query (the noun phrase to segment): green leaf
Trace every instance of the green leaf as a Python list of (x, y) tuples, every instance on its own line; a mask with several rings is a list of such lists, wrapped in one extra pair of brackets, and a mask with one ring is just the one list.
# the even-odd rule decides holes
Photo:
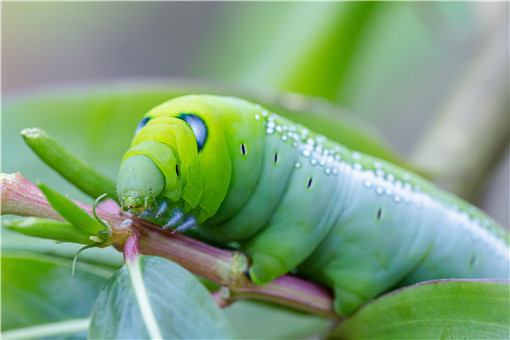
[[(331, 100), (336, 98), (340, 86), (345, 80), (345, 74), (355, 54), (363, 30), (369, 25), (372, 12), (378, 4), (374, 2), (297, 2), (281, 4), (269, 2), (251, 2), (226, 7), (219, 19), (220, 23), (209, 33), (197, 63), (198, 73), (222, 79), (241, 81), (263, 88), (270, 87), (323, 97)], [(253, 25), (246, 23), (262, 23), (255, 31)], [(280, 45), (285, 41), (285, 49)], [(235, 50), (235, 58), (231, 57)]]
[(162, 258), (149, 256), (136, 257), (134, 262), (122, 268), (109, 280), (97, 299), (91, 317), (91, 322), (89, 332), (89, 338), (232, 338), (236, 338), (225, 317), (208, 292), (193, 275), (178, 265), (168, 260)]
[(352, 339), (362, 338), (379, 339), (397, 338), (414, 339), (493, 339), (508, 338), (510, 331), (510, 282), (503, 280), (437, 280), (418, 284), (391, 292), (364, 306), (350, 318), (339, 325), (330, 336), (331, 338)]
[(101, 223), (91, 216), (83, 209), (75, 204), (72, 200), (47, 186), (43, 184), (39, 184), (38, 186), (44, 194), (53, 208), (65, 219), (75, 226), (92, 235), (103, 235), (103, 240), (106, 236), (106, 234), (100, 234), (100, 231), (104, 231), (105, 227)]
[(31, 149), (48, 165), (70, 182), (86, 194), (94, 198), (106, 193), (110, 198), (117, 199), (115, 182), (101, 174), (96, 170), (77, 157), (56, 140), (50, 136), (43, 130), (36, 128), (29, 129), (24, 129), (21, 133), (24, 140)]
[(4, 226), (9, 229), (26, 235), (31, 236), (55, 240), (61, 242), (70, 242), (88, 245), (96, 244), (96, 242), (90, 240), (90, 235), (81, 229), (71, 224), (51, 219), (30, 217), (24, 218), (10, 219), (4, 222)]
[[(109, 272), (101, 268), (89, 264), (78, 263), (73, 277), (71, 273), (71, 267), (72, 261), (52, 256), (22, 252), (6, 252), (4, 249), (1, 261), (2, 271), (1, 282), (2, 332), (9, 330), (16, 330), (19, 334), (24, 328), (36, 325), (42, 326), (48, 324), (80, 319), (88, 317), (92, 309), (94, 300), (109, 276)], [(76, 329), (81, 332), (84, 329)]]

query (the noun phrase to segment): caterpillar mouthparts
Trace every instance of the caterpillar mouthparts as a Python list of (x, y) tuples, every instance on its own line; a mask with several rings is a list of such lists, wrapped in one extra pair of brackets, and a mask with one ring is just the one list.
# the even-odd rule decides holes
[(161, 201), (147, 197), (144, 199), (139, 196), (131, 195), (128, 194), (122, 199), (123, 203), (123, 209), (140, 218), (159, 225), (164, 229), (171, 229), (177, 232), (182, 232), (194, 227), (197, 223), (197, 218), (193, 215), (185, 215), (181, 209), (169, 206), (168, 202), (165, 200)]

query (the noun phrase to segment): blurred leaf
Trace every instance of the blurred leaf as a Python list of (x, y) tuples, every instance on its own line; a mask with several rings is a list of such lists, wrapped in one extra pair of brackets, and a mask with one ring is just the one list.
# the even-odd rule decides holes
[[(284, 4), (270, 3), (246, 3), (225, 7), (225, 11), (218, 21), (219, 28), (212, 30), (207, 39), (200, 63), (198, 74), (216, 77), (220, 79), (243, 80), (250, 84), (266, 88), (270, 87), (286, 91), (291, 91), (325, 98), (332, 100), (336, 98), (340, 84), (344, 81), (344, 75), (360, 41), (360, 35), (367, 26), (372, 13), (378, 4), (374, 2), (297, 2)], [(256, 31), (253, 24), (259, 23)]]
[(235, 338), (226, 318), (209, 293), (192, 274), (173, 262), (162, 258), (149, 256), (140, 256), (129, 268), (125, 266), (118, 271), (109, 281), (98, 297), (93, 310), (89, 332), (89, 338), (152, 338), (156, 337), (171, 338)]
[(350, 318), (340, 324), (338, 328), (333, 331), (330, 338), (351, 339), (359, 338), (382, 339), (394, 338), (417, 339), (429, 338), (434, 339), (493, 339), (508, 338), (510, 331), (510, 282), (502, 280), (437, 280), (419, 284), (397, 290), (383, 296), (364, 306)]
[(2, 268), (1, 285), (2, 303), (2, 331), (17, 329), (25, 327), (88, 317), (92, 309), (94, 301), (110, 273), (99, 267), (78, 262), (74, 276), (71, 275), (71, 267), (72, 261), (50, 256), (26, 252), (7, 252), (3, 250), (1, 262)]
[(313, 339), (322, 338), (331, 325), (331, 320), (326, 319), (318, 316), (300, 312), (289, 308), (283, 308), (279, 305), (271, 305), (255, 300), (241, 300), (225, 308), (224, 311), (233, 327), (240, 339)]

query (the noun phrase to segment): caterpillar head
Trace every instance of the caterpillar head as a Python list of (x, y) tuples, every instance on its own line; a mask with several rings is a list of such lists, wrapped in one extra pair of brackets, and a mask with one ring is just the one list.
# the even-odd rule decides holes
[[(118, 180), (117, 189), (120, 201), (124, 209), (160, 225), (168, 226), (164, 219), (173, 220), (184, 214), (184, 225), (187, 217), (194, 217), (199, 225), (215, 215), (226, 196), (230, 185), (232, 165), (226, 136), (230, 136), (242, 120), (234, 114), (235, 110), (216, 97), (207, 95), (197, 96), (192, 95), (172, 99), (150, 110), (137, 127), (131, 148), (127, 151), (122, 162)], [(162, 211), (168, 212), (167, 216), (161, 219)], [(238, 152), (239, 145), (236, 141), (235, 151)]]
[(117, 183), (117, 192), (123, 209), (141, 217), (161, 225), (166, 225), (168, 221), (177, 216), (183, 217), (183, 211), (188, 212), (197, 205), (200, 191), (196, 184), (201, 182), (198, 176), (201, 167), (197, 165), (197, 146), (193, 132), (188, 124), (182, 120), (172, 117), (145, 117), (139, 124), (131, 147), (124, 156), (121, 166)]

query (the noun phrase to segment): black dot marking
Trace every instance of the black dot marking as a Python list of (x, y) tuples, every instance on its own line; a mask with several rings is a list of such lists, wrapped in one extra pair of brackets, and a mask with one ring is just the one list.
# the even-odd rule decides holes
[(244, 272), (244, 274), (248, 279), (252, 280), (251, 277), (249, 270), (248, 270)]
[(175, 168), (176, 170), (176, 175), (179, 176), (179, 171), (178, 166), (177, 164)]
[(142, 118), (142, 119), (137, 126), (135, 131), (135, 135), (144, 127), (151, 118), (152, 117), (146, 117)]
[(382, 208), (379, 208), (377, 212), (377, 220), (381, 220), (382, 214)]
[(313, 182), (313, 178), (311, 177), (310, 177), (307, 184), (307, 188), (310, 188)]
[(242, 143), (240, 149), (241, 149), (241, 153), (242, 155), (246, 155), (247, 153), (247, 149), (244, 143)]
[(278, 163), (278, 154), (279, 153), (275, 152), (274, 157), (274, 162), (275, 164)]
[(470, 267), (473, 267), (476, 262), (477, 258), (476, 254), (473, 254), (471, 258), (470, 259), (469, 263)]
[(184, 120), (191, 128), (196, 138), (197, 144), (198, 152), (201, 152), (206, 142), (208, 135), (208, 130), (206, 125), (204, 121), (198, 115), (186, 113), (181, 113), (177, 118)]

